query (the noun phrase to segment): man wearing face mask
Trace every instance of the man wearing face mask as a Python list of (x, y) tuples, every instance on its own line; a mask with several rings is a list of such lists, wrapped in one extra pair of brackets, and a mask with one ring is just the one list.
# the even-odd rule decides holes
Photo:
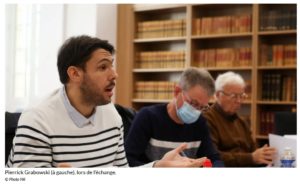
[(223, 166), (223, 164), (218, 153), (215, 149), (211, 141), (205, 118), (203, 117), (201, 113), (208, 108), (208, 102), (210, 98), (214, 93), (214, 80), (206, 70), (194, 68), (188, 68), (181, 74), (179, 83), (175, 88), (173, 100), (166, 104), (158, 104), (142, 108), (138, 113), (133, 121), (132, 126), (125, 142), (125, 149), (127, 158), (130, 166), (139, 166), (151, 162), (160, 158), (168, 151), (175, 148), (183, 142), (187, 142), (188, 148), (181, 154), (190, 158), (195, 158), (206, 157), (211, 160), (214, 166)]

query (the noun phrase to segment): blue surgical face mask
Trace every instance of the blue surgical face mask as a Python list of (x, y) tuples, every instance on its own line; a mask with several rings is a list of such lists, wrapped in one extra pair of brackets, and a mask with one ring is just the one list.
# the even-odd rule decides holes
[(178, 109), (177, 105), (177, 101), (175, 99), (175, 104), (177, 115), (181, 120), (183, 123), (187, 124), (191, 124), (198, 120), (199, 116), (201, 115), (201, 111), (197, 110), (188, 103), (185, 100), (182, 106)]

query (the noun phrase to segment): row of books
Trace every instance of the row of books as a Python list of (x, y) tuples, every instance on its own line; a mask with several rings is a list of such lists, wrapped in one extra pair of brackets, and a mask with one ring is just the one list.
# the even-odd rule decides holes
[(176, 20), (172, 20), (152, 21), (146, 21), (138, 22), (137, 25), (137, 38), (149, 38), (168, 37), (185, 36), (186, 34), (186, 20), (184, 19), (178, 19)]
[(262, 80), (262, 98), (263, 100), (274, 101), (296, 101), (296, 76), (294, 75), (283, 75), (279, 73), (267, 73), (263, 75)]
[(277, 66), (292, 65), (296, 65), (296, 56), (297, 52), (296, 45), (292, 44), (288, 45), (270, 45), (264, 44), (261, 46), (260, 57), (260, 64), (264, 66)]
[(175, 86), (177, 83), (176, 82), (164, 81), (137, 81), (135, 84), (134, 98), (139, 99), (172, 99), (174, 95), (174, 90)]
[[(165, 81), (138, 81), (135, 83), (134, 98), (139, 99), (172, 99), (174, 95), (174, 89), (177, 82)], [(245, 81), (246, 85), (245, 92), (248, 96), (247, 100), (251, 99), (251, 80), (247, 80)], [(213, 100), (210, 102), (214, 102)]]
[(199, 67), (231, 67), (236, 66), (234, 67), (240, 66), (238, 67), (245, 66), (250, 66), (252, 62), (252, 51), (250, 47), (245, 47), (243, 48), (228, 48), (210, 49), (206, 49), (195, 51), (193, 54), (193, 58), (194, 66)]
[(135, 67), (138, 68), (183, 68), (185, 64), (185, 51), (154, 51), (152, 52), (142, 52), (136, 53), (136, 60)]
[(260, 123), (259, 121), (260, 125), (260, 134), (263, 135), (268, 135), (270, 133), (274, 133), (275, 124), (274, 123), (275, 119), (274, 121), (275, 112), (273, 111), (264, 111), (260, 112)]
[(279, 10), (272, 10), (264, 11), (261, 13), (260, 22), (260, 30), (263, 31), (282, 30), (296, 29), (296, 22), (297, 24), (296, 15), (296, 10), (281, 9)]
[(228, 16), (210, 17), (206, 17), (193, 19), (193, 34), (196, 35), (202, 35), (219, 34), (234, 33), (238, 33), (251, 32), (252, 24), (252, 19), (251, 15), (239, 15), (237, 16)]

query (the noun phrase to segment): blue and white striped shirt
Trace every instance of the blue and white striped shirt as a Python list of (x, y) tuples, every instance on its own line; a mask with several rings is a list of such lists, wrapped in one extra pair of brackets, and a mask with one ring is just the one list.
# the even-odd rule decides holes
[(80, 118), (76, 110), (70, 104), (66, 97), (62, 97), (64, 91), (62, 87), (61, 89), (57, 90), (42, 103), (23, 112), (19, 120), (16, 136), (13, 141), (13, 145), (7, 165), (7, 167), (55, 167), (60, 163), (68, 163), (75, 167), (110, 167), (114, 166), (121, 167), (128, 167), (123, 144), (123, 129), (122, 120), (115, 108), (113, 104), (96, 107), (93, 115), (88, 119), (82, 116)]

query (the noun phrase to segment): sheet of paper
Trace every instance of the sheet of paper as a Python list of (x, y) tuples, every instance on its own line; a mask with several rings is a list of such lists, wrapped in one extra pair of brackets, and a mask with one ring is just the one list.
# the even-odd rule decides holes
[(280, 167), (280, 156), (282, 155), (285, 148), (286, 147), (290, 147), (292, 150), (296, 159), (294, 166), (296, 167), (297, 165), (297, 139), (295, 138), (287, 137), (271, 134), (269, 134), (269, 142), (271, 147), (275, 147), (277, 150), (277, 154), (274, 159), (274, 167)]
[(284, 135), (285, 138), (297, 139), (297, 135)]

